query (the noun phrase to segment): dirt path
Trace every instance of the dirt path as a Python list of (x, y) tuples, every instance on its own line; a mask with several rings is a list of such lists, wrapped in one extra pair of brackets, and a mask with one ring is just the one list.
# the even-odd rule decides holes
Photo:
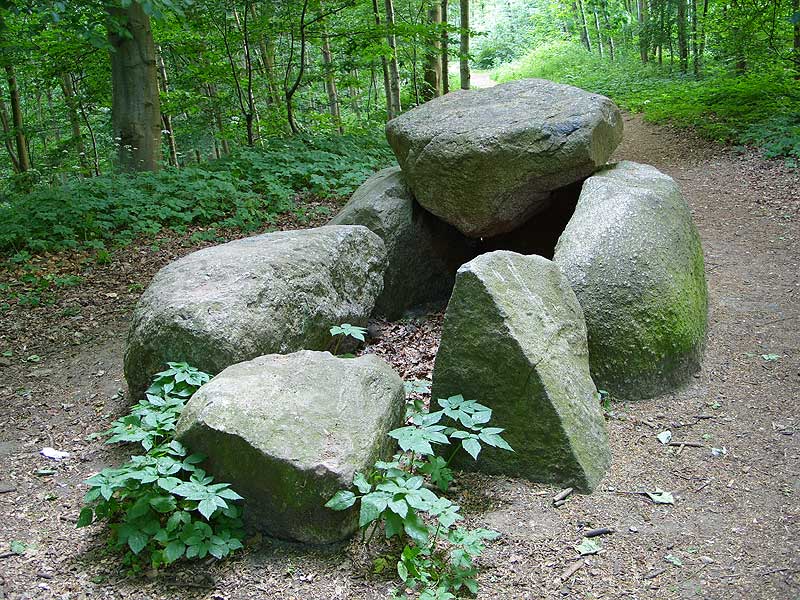
[[(560, 509), (550, 507), (553, 488), (510, 479), (466, 476), (456, 498), (473, 523), (494, 528), (503, 534), (482, 559), (481, 598), (649, 598), (773, 599), (800, 597), (800, 411), (797, 398), (800, 394), (800, 179), (777, 165), (711, 145), (685, 133), (646, 125), (637, 118), (626, 121), (626, 139), (616, 157), (650, 163), (677, 178), (690, 202), (704, 242), (711, 304), (710, 332), (704, 368), (692, 385), (678, 393), (653, 400), (613, 405), (608, 420), (614, 460), (611, 471), (593, 496), (574, 497)], [(0, 598), (79, 598), (340, 599), (385, 598), (392, 581), (371, 573), (371, 562), (355, 547), (314, 551), (261, 538), (252, 538), (246, 552), (225, 563), (181, 566), (152, 578), (127, 578), (117, 559), (104, 553), (102, 529), (74, 530), (83, 491), (76, 485), (92, 472), (123, 457), (86, 435), (104, 429), (125, 407), (121, 367), (125, 310), (90, 330), (94, 339), (79, 346), (65, 345), (60, 336), (30, 341), (42, 359), (37, 363), (5, 358), (0, 376)], [(422, 374), (428, 368), (439, 320), (389, 326), (374, 351), (403, 345), (402, 361)], [(611, 527), (617, 532), (603, 539), (603, 552), (586, 560), (565, 582), (559, 577), (575, 564), (582, 528)], [(655, 506), (642, 497), (618, 492), (657, 489), (674, 492), (675, 506)], [(677, 440), (706, 443), (710, 448), (665, 448), (654, 437), (669, 428)], [(37, 454), (46, 445), (73, 453), (67, 460), (55, 464)], [(23, 555), (8, 554), (14, 539), (27, 545)], [(713, 457), (711, 447), (726, 448), (725, 456)]]

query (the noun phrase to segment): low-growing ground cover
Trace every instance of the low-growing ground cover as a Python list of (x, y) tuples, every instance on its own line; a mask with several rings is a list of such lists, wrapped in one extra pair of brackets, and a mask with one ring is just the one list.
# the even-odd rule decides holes
[(648, 121), (692, 127), (708, 138), (737, 145), (751, 145), (760, 148), (766, 157), (784, 157), (788, 166), (797, 166), (800, 159), (800, 87), (791, 70), (778, 65), (765, 69), (755, 69), (743, 75), (733, 74), (728, 66), (709, 63), (702, 77), (697, 78), (692, 74), (680, 74), (676, 65), (643, 64), (635, 57), (621, 52), (613, 63), (589, 52), (575, 44), (559, 41), (539, 46), (517, 61), (499, 68), (494, 75), (497, 80), (504, 81), (526, 77), (537, 77), (574, 85), (612, 98), (620, 107), (635, 112), (641, 112)]

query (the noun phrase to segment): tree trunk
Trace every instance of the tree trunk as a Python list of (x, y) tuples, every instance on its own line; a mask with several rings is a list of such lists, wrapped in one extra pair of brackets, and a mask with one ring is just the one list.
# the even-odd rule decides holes
[(704, 56), (705, 42), (705, 22), (708, 12), (708, 0), (704, 0), (702, 17), (699, 24), (699, 47), (697, 61), (698, 59), (698, 66), (696, 67), (696, 71), (699, 75), (702, 69), (702, 64)]
[(639, 42), (640, 56), (642, 63), (648, 63), (650, 41), (648, 11), (648, 0), (638, 0), (637, 4), (638, 8), (639, 36)]
[(444, 26), (442, 33), (441, 46), (441, 62), (442, 84), (442, 94), (446, 94), (450, 92), (449, 77), (449, 33), (447, 29), (448, 23), (448, 0), (441, 0), (442, 22)]
[[(168, 140), (169, 158), (169, 162), (171, 166), (178, 168), (179, 166), (176, 143), (171, 118), (171, 116), (165, 113), (162, 113), (163, 130)], [(157, 64), (160, 78), (161, 92), (168, 93), (169, 89), (167, 73), (160, 46), (157, 50)]]
[(699, 78), (700, 73), (699, 52), (698, 25), (697, 0), (691, 0), (691, 10), (692, 14), (691, 25), (692, 57), (693, 71), (695, 78)]
[(607, 7), (608, 9), (607, 1), (603, 0), (601, 7), (601, 13), (602, 11), (604, 25), (607, 33), (607, 37), (609, 46), (609, 52), (610, 60), (614, 62), (615, 56), (615, 46), (612, 33), (612, 29), (610, 24)]
[(342, 124), (338, 94), (334, 73), (332, 55), (329, 39), (327, 33), (323, 33), (322, 38), (322, 54), (325, 77), (325, 87), (328, 98), (330, 114), (339, 133), (343, 134), (344, 132)]
[(124, 171), (156, 171), (159, 166), (161, 138), (161, 122), (155, 51), (149, 17), (138, 2), (132, 2), (127, 9), (109, 8), (109, 12), (130, 35), (124, 36), (114, 31), (109, 31), (109, 41), (112, 47), (111, 59), (112, 67), (112, 124), (114, 135), (119, 146), (118, 156), (120, 169)]
[(14, 146), (12, 143), (13, 133), (5, 103), (2, 97), (0, 97), (0, 125), (2, 125), (4, 143), (12, 164), (12, 169), (14, 173), (20, 173), (20, 165), (14, 150)]
[(679, 56), (680, 69), (683, 74), (687, 73), (688, 67), (688, 54), (687, 31), (687, 0), (677, 0), (677, 29)]
[(89, 168), (80, 123), (74, 83), (70, 74), (66, 72), (61, 74), (59, 81), (66, 107), (72, 135), (72, 141), (78, 154), (81, 167), (84, 174), (88, 174)]
[(387, 42), (391, 51), (391, 56), (389, 60), (389, 79), (391, 94), (391, 105), (390, 118), (397, 116), (402, 112), (400, 97), (400, 86), (399, 69), (395, 31), (394, 9), (393, 0), (385, 0), (386, 19), (387, 29)]
[(226, 155), (230, 153), (229, 145), (225, 135), (221, 112), (219, 105), (215, 86), (208, 84), (204, 86), (206, 94), (212, 104), (212, 111), (214, 123), (219, 133), (219, 137), (222, 149), (222, 153)]
[(428, 20), (429, 26), (435, 31), (427, 38), (424, 74), (424, 83), (422, 95), (425, 101), (441, 95), (441, 80), (442, 76), (441, 47), (440, 36), (438, 28), (442, 21), (441, 6), (439, 0), (434, 0), (428, 11)]
[(604, 52), (602, 34), (601, 32), (599, 18), (596, 6), (593, 6), (593, 13), (596, 30), (598, 41), (598, 46), (599, 54), (601, 58), (604, 56)]
[[(390, 120), (396, 116), (393, 111), (394, 104), (392, 97), (392, 88), (390, 82), (389, 70), (387, 58), (383, 55), (381, 55), (381, 61), (383, 74), (385, 98), (387, 115), (387, 120)], [(381, 23), (378, 0), (372, 0), (374, 20), (379, 30)]]
[(19, 170), (19, 172), (25, 172), (31, 169), (31, 165), (29, 151), (24, 129), (22, 108), (15, 72), (12, 65), (6, 64), (5, 68), (9, 90), (13, 131), (16, 144), (16, 153)]
[(585, 10), (583, 0), (577, 0), (578, 11), (580, 19), (580, 23), (582, 31), (582, 38), (585, 42), (588, 51), (591, 52), (592, 48), (591, 42)]
[(794, 21), (793, 32), (793, 57), (795, 65), (795, 79), (800, 80), (800, 0), (792, 0), (792, 8)]
[(460, 88), (466, 90), (470, 89), (469, 43), (469, 0), (460, 0)]

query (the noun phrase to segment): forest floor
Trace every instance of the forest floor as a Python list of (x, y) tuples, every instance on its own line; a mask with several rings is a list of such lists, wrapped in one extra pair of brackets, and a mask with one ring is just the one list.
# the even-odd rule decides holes
[[(472, 524), (492, 528), (503, 534), (482, 556), (479, 598), (615, 598), (770, 599), (800, 597), (800, 267), (800, 176), (778, 164), (705, 142), (687, 132), (649, 125), (635, 117), (626, 117), (626, 139), (614, 157), (650, 163), (676, 178), (688, 198), (704, 243), (710, 298), (710, 330), (704, 367), (689, 386), (677, 393), (645, 401), (612, 404), (607, 414), (614, 465), (592, 496), (573, 496), (558, 510), (550, 502), (557, 489), (518, 480), (464, 474), (454, 494)], [(125, 331), (133, 304), (157, 268), (190, 250), (183, 238), (165, 236), (118, 252), (112, 265), (52, 258), (47, 268), (85, 277), (79, 286), (61, 289), (53, 305), (0, 312), (0, 543), (0, 598), (378, 599), (387, 597), (393, 569), (374, 575), (371, 558), (357, 544), (316, 550), (254, 536), (244, 551), (227, 561), (177, 565), (166, 572), (128, 578), (119, 560), (105, 551), (103, 528), (74, 529), (87, 475), (124, 459), (124, 449), (107, 447), (91, 433), (103, 431), (128, 405), (122, 371)], [(375, 324), (376, 336), (368, 349), (388, 358), (405, 377), (429, 377), (440, 331), (441, 314), (419, 319)], [(601, 553), (581, 559), (574, 548), (586, 528), (611, 527), (616, 533), (603, 537)], [(656, 505), (637, 493), (658, 488), (674, 493), (675, 505)], [(704, 446), (663, 446), (655, 437), (668, 428), (675, 439)], [(57, 463), (38, 454), (45, 445), (72, 453)], [(14, 540), (25, 545), (22, 554), (9, 550)], [(726, 450), (721, 456), (712, 455), (712, 447)]]

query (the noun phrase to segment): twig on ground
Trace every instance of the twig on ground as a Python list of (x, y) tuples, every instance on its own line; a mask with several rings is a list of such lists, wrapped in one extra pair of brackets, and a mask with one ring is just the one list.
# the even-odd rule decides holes
[(554, 496), (552, 500), (554, 504), (569, 497), (574, 491), (572, 487), (569, 487), (564, 489)]
[(583, 567), (585, 563), (585, 559), (580, 559), (572, 565), (563, 571), (559, 579), (563, 582), (567, 581), (570, 578), (579, 570)]
[(593, 529), (588, 531), (582, 532), (582, 535), (587, 538), (589, 538), (611, 534), (616, 533), (612, 528), (601, 528)]
[(698, 448), (702, 448), (707, 447), (707, 445), (699, 442), (674, 441), (671, 441), (666, 445), (671, 446), (689, 447)]
[(643, 576), (643, 580), (648, 580), (653, 579), (664, 573), (668, 569), (664, 568), (660, 568), (649, 572)]

